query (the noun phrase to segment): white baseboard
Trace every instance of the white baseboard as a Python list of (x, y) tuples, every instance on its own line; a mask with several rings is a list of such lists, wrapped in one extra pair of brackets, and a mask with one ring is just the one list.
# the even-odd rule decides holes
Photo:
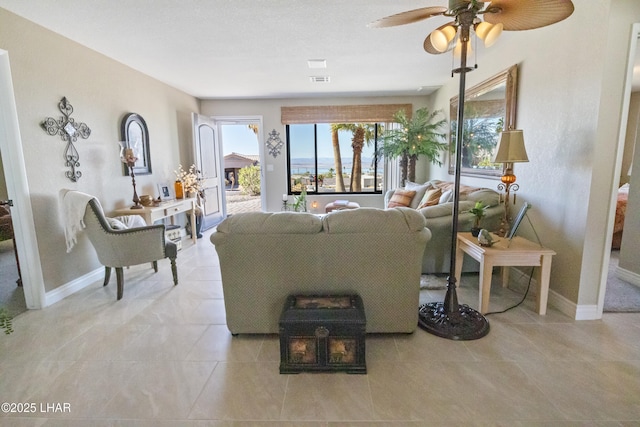
[[(600, 319), (601, 317), (597, 309), (597, 305), (578, 305), (555, 291), (553, 289), (549, 289), (548, 298), (548, 306), (552, 306), (562, 313), (575, 320), (591, 320)], [(526, 283), (529, 279), (529, 275), (516, 268), (512, 268), (510, 274), (518, 277), (518, 283), (522, 280)], [(532, 295), (535, 295), (537, 291), (537, 282), (534, 276), (531, 280), (531, 284), (530, 291)], [(527, 287), (520, 285), (522, 291), (523, 293), (526, 288)]]
[(71, 281), (45, 294), (45, 307), (49, 306), (57, 302), (99, 280), (104, 280), (105, 269), (102, 267), (93, 271)]
[(617, 266), (615, 272), (616, 276), (621, 279), (634, 285), (640, 287), (640, 274), (639, 274)]

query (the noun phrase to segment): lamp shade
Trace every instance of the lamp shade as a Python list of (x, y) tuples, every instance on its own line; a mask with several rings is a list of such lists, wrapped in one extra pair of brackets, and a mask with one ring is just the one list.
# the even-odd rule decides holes
[(453, 40), (456, 34), (456, 28), (450, 25), (446, 25), (444, 28), (435, 30), (431, 33), (431, 37), (432, 43), (435, 49), (440, 52), (444, 52), (448, 50), (450, 42)]
[(521, 130), (512, 130), (510, 131), (503, 131), (501, 134), (501, 138), (499, 142), (494, 160), (495, 163), (504, 163), (527, 162), (529, 161), (524, 144), (523, 131)]
[(502, 32), (503, 26), (501, 23), (495, 24), (488, 23), (483, 21), (476, 25), (475, 28), (476, 35), (485, 42), (485, 47), (490, 47), (495, 43)]

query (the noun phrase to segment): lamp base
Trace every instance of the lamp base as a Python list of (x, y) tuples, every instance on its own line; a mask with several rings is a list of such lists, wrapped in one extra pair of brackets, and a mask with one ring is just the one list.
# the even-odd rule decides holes
[(454, 340), (473, 340), (481, 338), (488, 334), (490, 328), (489, 323), (482, 314), (466, 305), (459, 305), (457, 311), (446, 313), (444, 302), (434, 302), (421, 305), (419, 308), (419, 316), (418, 325), (428, 332), (441, 337)]

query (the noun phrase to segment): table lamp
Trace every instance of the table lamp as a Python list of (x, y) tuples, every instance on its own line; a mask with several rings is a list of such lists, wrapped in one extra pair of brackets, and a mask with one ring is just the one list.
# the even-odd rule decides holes
[[(502, 226), (499, 234), (504, 235), (508, 229), (510, 221), (509, 210), (510, 192), (515, 192), (519, 189), (519, 185), (515, 183), (516, 177), (513, 173), (513, 163), (520, 162), (528, 162), (529, 160), (526, 152), (522, 130), (511, 130), (507, 131), (503, 131), (497, 148), (494, 163), (504, 163), (504, 173), (501, 179), (502, 183), (498, 185), (498, 190), (504, 190), (505, 194), (504, 199), (505, 209)], [(514, 195), (514, 205), (515, 203), (515, 193)]]

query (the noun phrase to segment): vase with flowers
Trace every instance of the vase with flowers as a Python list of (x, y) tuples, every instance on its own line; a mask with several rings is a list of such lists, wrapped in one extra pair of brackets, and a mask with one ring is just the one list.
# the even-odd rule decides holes
[(192, 164), (187, 171), (184, 170), (182, 165), (180, 163), (178, 170), (174, 171), (176, 178), (176, 183), (180, 183), (183, 193), (187, 197), (196, 197), (196, 203), (195, 214), (196, 222), (195, 226), (190, 223), (190, 216), (188, 216), (189, 223), (187, 225), (187, 231), (192, 235), (194, 227), (198, 238), (202, 237), (201, 231), (202, 221), (202, 203), (205, 199), (205, 195), (199, 170), (197, 169), (195, 164)]

